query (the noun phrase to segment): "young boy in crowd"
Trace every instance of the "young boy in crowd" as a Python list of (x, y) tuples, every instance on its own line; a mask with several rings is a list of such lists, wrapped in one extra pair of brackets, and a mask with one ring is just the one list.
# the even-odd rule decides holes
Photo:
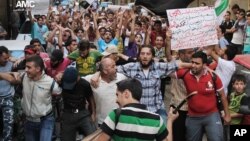
[(240, 105), (241, 105), (241, 101), (244, 96), (246, 96), (245, 90), (246, 84), (246, 79), (244, 75), (240, 74), (236, 74), (233, 78), (232, 81), (232, 85), (234, 90), (235, 91), (230, 94), (230, 102), (229, 106), (230, 114), (232, 119), (231, 120), (231, 125), (235, 125), (240, 124), (242, 120), (243, 114), (239, 113)]

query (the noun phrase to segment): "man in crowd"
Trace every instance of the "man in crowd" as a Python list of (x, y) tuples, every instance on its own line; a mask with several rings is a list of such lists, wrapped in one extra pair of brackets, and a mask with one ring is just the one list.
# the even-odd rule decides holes
[(101, 126), (102, 132), (98, 139), (100, 141), (107, 141), (111, 139), (118, 140), (163, 140), (172, 141), (172, 125), (173, 121), (177, 118), (178, 114), (172, 114), (172, 107), (170, 110), (169, 117), (167, 123), (168, 131), (165, 124), (162, 118), (157, 114), (148, 111), (146, 106), (140, 103), (140, 98), (142, 97), (142, 93), (143, 89), (140, 81), (134, 78), (132, 79), (126, 79), (121, 81), (117, 83), (117, 93), (116, 91), (117, 99), (117, 103), (122, 107), (118, 113), (117, 109), (112, 111)]
[[(91, 88), (89, 83), (78, 75), (78, 71), (73, 67), (68, 67), (64, 72), (62, 80), (62, 89), (63, 89), (62, 93), (64, 106), (63, 111), (64, 111), (62, 115), (61, 140), (64, 141), (75, 141), (76, 139), (76, 132), (79, 131), (83, 132), (85, 137), (86, 136), (90, 134), (96, 130), (95, 126), (94, 122), (93, 124), (94, 119), (91, 119), (95, 113), (95, 104)], [(86, 100), (88, 103), (88, 109), (86, 109)]]
[(6, 47), (2, 46), (0, 46), (0, 88), (0, 119), (1, 121), (0, 122), (3, 129), (3, 137), (0, 136), (0, 140), (8, 141), (12, 141), (13, 123), (13, 113), (14, 115), (13, 102), (14, 88), (10, 82), (5, 79), (4, 73), (9, 72), (12, 70), (12, 64), (9, 60), (8, 62), (9, 56), (9, 51)]
[[(117, 88), (115, 84), (120, 81), (125, 79), (126, 78), (123, 74), (119, 73), (117, 73), (115, 61), (110, 58), (103, 58), (100, 64), (100, 75), (99, 80), (100, 78), (99, 87), (96, 88), (92, 87), (93, 93), (94, 91), (94, 96), (96, 104), (97, 123), (100, 125), (101, 125), (108, 114), (108, 113), (112, 111), (112, 109), (117, 108), (118, 106), (116, 102), (116, 97), (115, 92), (116, 94), (116, 88)], [(86, 80), (90, 82), (91, 79), (93, 75), (89, 75), (85, 77)]]
[(85, 76), (89, 74), (92, 74), (96, 72), (96, 63), (100, 60), (101, 56), (102, 56), (100, 52), (96, 51), (91, 51), (90, 48), (90, 44), (88, 40), (83, 40), (79, 42), (78, 46), (78, 50), (75, 51), (68, 55), (68, 58), (74, 61), (76, 61), (76, 67), (78, 70), (80, 76)]
[(220, 141), (223, 140), (223, 124), (221, 120), (221, 116), (219, 112), (218, 113), (217, 102), (215, 93), (216, 91), (220, 94), (224, 109), (225, 114), (223, 117), (225, 123), (228, 124), (231, 118), (229, 112), (227, 99), (225, 95), (222, 83), (220, 78), (216, 74), (216, 80), (212, 80), (215, 74), (210, 74), (206, 68), (207, 59), (207, 55), (200, 51), (192, 55), (192, 66), (191, 70), (186, 73), (187, 70), (183, 69), (177, 71), (177, 77), (183, 79), (188, 93), (191, 93), (195, 91), (199, 92), (188, 101), (188, 115), (186, 119), (186, 126), (187, 132), (186, 136), (188, 141), (201, 141), (204, 130), (207, 136), (208, 140)]
[(2, 78), (12, 83), (21, 83), (23, 87), (23, 96), (21, 104), (23, 110), (26, 117), (25, 127), (24, 125), (25, 139), (27, 141), (51, 141), (55, 121), (52, 110), (52, 104), (51, 100), (52, 98), (52, 94), (61, 94), (61, 89), (58, 85), (52, 78), (45, 74), (44, 69), (44, 62), (40, 56), (35, 55), (26, 59), (26, 64), (25, 73), (21, 74), (17, 72), (15, 73), (5, 73), (1, 74), (1, 78)]

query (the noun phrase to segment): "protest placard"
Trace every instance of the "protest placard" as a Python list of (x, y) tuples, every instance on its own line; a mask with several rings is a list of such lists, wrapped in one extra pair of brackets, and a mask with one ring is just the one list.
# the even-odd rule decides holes
[(189, 48), (202, 47), (210, 45), (218, 44), (218, 41), (216, 29), (216, 17), (215, 12), (213, 7), (197, 7), (197, 8), (175, 9), (171, 10), (167, 10), (167, 12), (169, 23), (169, 29), (170, 29), (172, 33), (171, 44), (171, 49), (174, 50), (185, 49)]

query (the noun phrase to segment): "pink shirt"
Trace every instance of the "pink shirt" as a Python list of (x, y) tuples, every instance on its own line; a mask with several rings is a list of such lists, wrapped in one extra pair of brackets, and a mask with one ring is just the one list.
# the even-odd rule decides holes
[(51, 76), (53, 79), (58, 73), (63, 72), (64, 72), (64, 71), (71, 62), (72, 61), (67, 58), (64, 58), (63, 62), (56, 67), (57, 68), (52, 68), (51, 65), (50, 60), (45, 61), (46, 69), (45, 67), (47, 75)]

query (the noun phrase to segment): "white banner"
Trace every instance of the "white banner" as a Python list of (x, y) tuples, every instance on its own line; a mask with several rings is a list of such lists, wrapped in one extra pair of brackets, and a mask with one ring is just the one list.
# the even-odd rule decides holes
[(167, 10), (167, 12), (169, 23), (169, 28), (172, 32), (171, 47), (172, 50), (186, 49), (189, 48), (202, 47), (210, 45), (218, 44), (217, 34), (216, 29), (216, 16), (214, 8), (210, 7), (197, 7), (197, 8), (175, 9), (171, 10)]

